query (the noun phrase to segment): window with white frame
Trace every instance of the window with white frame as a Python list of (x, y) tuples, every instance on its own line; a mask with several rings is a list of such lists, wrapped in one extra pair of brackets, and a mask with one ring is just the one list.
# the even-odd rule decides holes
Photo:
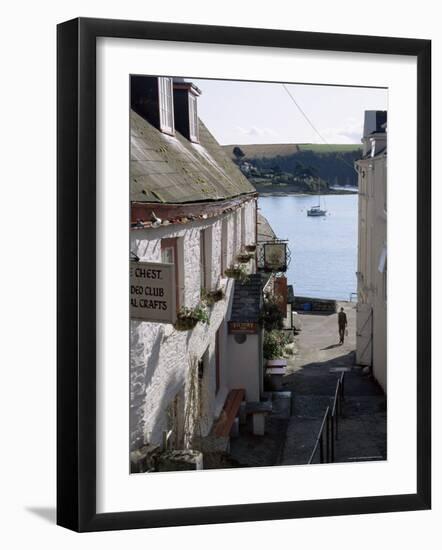
[(212, 234), (211, 236), (212, 229), (211, 227), (200, 230), (200, 285), (201, 291), (206, 290), (211, 290), (212, 283), (211, 278), (211, 269), (210, 269), (212, 253)]
[(176, 306), (177, 312), (184, 302), (183, 289), (182, 283), (183, 279), (183, 269), (182, 252), (180, 255), (180, 250), (182, 247), (181, 238), (165, 238), (161, 239), (161, 261), (164, 263), (174, 264), (175, 268), (175, 291)]
[(166, 77), (160, 77), (158, 80), (159, 106), (160, 124), (160, 130), (166, 133), (173, 134), (175, 130), (174, 127), (173, 93), (173, 82), (172, 78)]
[(229, 267), (228, 262), (228, 221), (226, 217), (222, 218), (221, 235), (221, 247), (220, 251), (221, 257), (220, 259), (221, 263), (221, 276), (225, 278), (224, 271)]
[(233, 259), (234, 263), (236, 261), (236, 257), (240, 250), (239, 251), (240, 245), (240, 240), (238, 237), (239, 221), (240, 223), (238, 210), (234, 210), (236, 211), (232, 214), (233, 218)]
[(242, 250), (244, 250), (246, 244), (246, 206), (243, 206), (241, 209), (240, 226), (241, 224), (240, 231), (241, 231), (240, 248)]
[(198, 125), (197, 104), (197, 100), (195, 96), (190, 93), (189, 94), (189, 137), (191, 141), (195, 142), (199, 142), (199, 129)]

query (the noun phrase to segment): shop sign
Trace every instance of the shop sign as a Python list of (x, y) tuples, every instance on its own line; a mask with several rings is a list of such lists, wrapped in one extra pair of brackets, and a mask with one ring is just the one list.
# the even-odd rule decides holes
[(147, 321), (169, 323), (174, 323), (176, 319), (176, 299), (175, 264), (147, 262), (130, 262), (130, 318)]
[(258, 331), (258, 322), (240, 322), (228, 321), (228, 334), (256, 334)]
[(287, 244), (279, 242), (271, 243), (264, 243), (264, 270), (268, 272), (285, 272), (287, 269)]

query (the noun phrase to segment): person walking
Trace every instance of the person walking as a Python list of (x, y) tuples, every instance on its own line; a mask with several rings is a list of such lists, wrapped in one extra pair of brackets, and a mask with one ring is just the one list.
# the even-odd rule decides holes
[(342, 344), (344, 343), (344, 338), (348, 322), (347, 321), (347, 317), (343, 307), (341, 307), (341, 309), (339, 313), (338, 314), (338, 320), (339, 336), (340, 340), (339, 343)]

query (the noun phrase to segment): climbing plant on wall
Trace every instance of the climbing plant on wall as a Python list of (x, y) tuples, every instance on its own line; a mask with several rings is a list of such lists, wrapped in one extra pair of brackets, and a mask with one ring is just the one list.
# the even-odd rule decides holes
[(184, 413), (184, 449), (193, 449), (194, 441), (196, 433), (199, 428), (200, 420), (200, 402), (201, 398), (200, 393), (199, 364), (199, 358), (192, 354), (189, 358), (189, 365), (186, 383), (186, 395)]

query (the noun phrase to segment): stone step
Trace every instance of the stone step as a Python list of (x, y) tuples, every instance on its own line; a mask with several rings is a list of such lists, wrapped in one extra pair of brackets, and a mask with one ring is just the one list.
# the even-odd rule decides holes
[(379, 428), (386, 425), (386, 418), (385, 413), (376, 413), (349, 417), (345, 417), (340, 420), (338, 428), (338, 439), (335, 443), (335, 462), (339, 462), (377, 460), (385, 460), (387, 451), (386, 446), (386, 429)]
[(333, 399), (329, 396), (319, 395), (298, 395), (294, 393), (292, 397), (292, 415), (300, 418), (304, 417), (309, 418), (323, 418), (327, 406), (332, 406)]
[(381, 413), (380, 414), (386, 413), (386, 399), (384, 395), (376, 395), (374, 396), (356, 396), (346, 397), (343, 404), (343, 414), (347, 417)]
[(298, 465), (307, 464), (315, 444), (319, 429), (320, 429), (322, 419), (318, 418), (311, 418), (292, 416), (288, 425), (285, 443), (279, 461), (279, 465)]

